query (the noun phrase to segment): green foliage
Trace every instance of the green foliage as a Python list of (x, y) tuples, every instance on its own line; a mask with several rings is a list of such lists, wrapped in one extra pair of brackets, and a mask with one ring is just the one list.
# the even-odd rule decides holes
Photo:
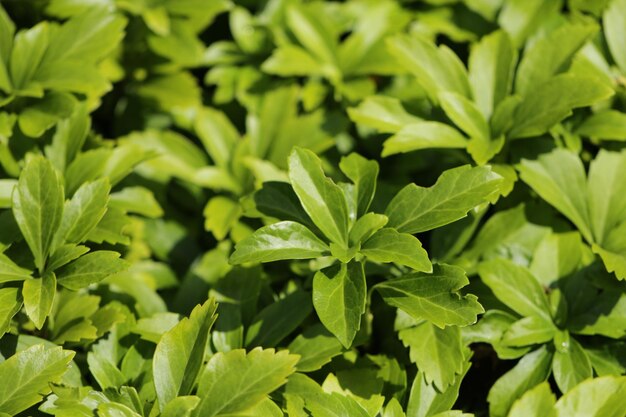
[(626, 149), (626, 0), (380, 0), (313, 1), (247, 0), (44, 0), (0, 1), (0, 416), (262, 417), (626, 417)]

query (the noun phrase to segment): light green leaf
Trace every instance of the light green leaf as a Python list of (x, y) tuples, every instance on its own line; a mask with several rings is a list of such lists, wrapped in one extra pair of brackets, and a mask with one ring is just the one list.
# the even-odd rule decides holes
[(342, 191), (334, 182), (325, 176), (321, 166), (321, 161), (312, 151), (296, 147), (289, 156), (289, 177), (293, 188), (301, 202), (303, 207), (318, 228), (333, 242), (343, 246), (347, 246), (348, 228), (348, 207)]
[(351, 107), (347, 109), (350, 119), (359, 125), (365, 126), (373, 128), (382, 133), (398, 133), (404, 126), (414, 123), (418, 123), (422, 121), (420, 118), (407, 112), (398, 99), (392, 97), (380, 96), (372, 96), (364, 99), (355, 107)]
[(511, 324), (502, 336), (501, 343), (507, 346), (518, 347), (528, 346), (536, 344), (546, 343), (553, 338), (557, 329), (552, 322), (538, 316), (529, 316), (521, 319)]
[(217, 240), (223, 240), (238, 221), (242, 213), (242, 207), (238, 202), (234, 201), (229, 198), (221, 196), (216, 196), (209, 200), (203, 212), (205, 219), (205, 228), (207, 231), (211, 231)]
[(512, 40), (515, 47), (519, 48), (538, 28), (548, 20), (555, 17), (561, 6), (561, 2), (546, 2), (542, 0), (509, 0), (501, 5), (503, 6), (498, 15), (497, 23), (508, 33)]
[(609, 237), (612, 233), (626, 218), (626, 202), (623, 197), (626, 192), (626, 183), (621, 180), (626, 174), (626, 152), (617, 153), (601, 150), (590, 164), (587, 191), (588, 189), (589, 210), (591, 225), (595, 241), (604, 247), (607, 240), (611, 240)]
[(476, 138), (490, 140), (490, 134), (488, 122), (475, 104), (464, 96), (455, 93), (447, 92), (443, 92), (438, 95), (441, 107), (449, 118), (462, 130), (471, 138)]
[(445, 171), (432, 187), (426, 188), (411, 184), (403, 188), (393, 199), (389, 204), (385, 213), (389, 218), (388, 226), (396, 228), (399, 232), (416, 233), (430, 230), (455, 221), (466, 216), (468, 211), (475, 207), (492, 199), (498, 194), (502, 178), (496, 174), (488, 167), (471, 167), (467, 165)]
[(0, 338), (9, 330), (13, 316), (15, 316), (21, 308), (23, 303), (19, 288), (9, 287), (0, 289)]
[(387, 217), (383, 215), (370, 212), (357, 219), (357, 220), (352, 227), (349, 234), (349, 242), (351, 247), (355, 247), (368, 239), (376, 232), (385, 226), (388, 221)]
[(356, 217), (359, 218), (367, 212), (376, 192), (376, 185), (379, 169), (378, 163), (375, 161), (368, 160), (355, 153), (352, 153), (347, 156), (342, 158), (339, 164), (341, 171), (353, 182), (356, 206)]
[(573, 338), (569, 338), (569, 345), (564, 349), (556, 349), (553, 360), (552, 368), (555, 380), (561, 392), (566, 393), (584, 380), (593, 377), (592, 367), (590, 360), (582, 346)]
[(556, 149), (550, 153), (542, 155), (536, 160), (523, 160), (519, 167), (521, 179), (534, 189), (541, 197), (556, 208), (576, 225), (587, 241), (593, 242), (593, 237), (591, 231), (587, 196), (580, 190), (585, 190), (586, 186), (584, 166), (575, 153), (562, 149)]
[(399, 131), (384, 142), (382, 156), (384, 157), (399, 153), (405, 153), (417, 150), (436, 148), (465, 148), (469, 141), (458, 130), (443, 123), (432, 121), (421, 121), (411, 123), (402, 127)]
[(506, 417), (514, 402), (519, 398), (527, 391), (547, 379), (550, 374), (551, 367), (552, 355), (545, 346), (526, 355), (509, 371), (497, 380), (490, 390), (487, 398), (489, 405), (490, 416), (495, 417)]
[(604, 30), (605, 38), (613, 58), (623, 73), (626, 73), (626, 28), (624, 24), (626, 20), (626, 1), (622, 0), (613, 0), (605, 10), (603, 16)]
[(224, 168), (228, 167), (236, 145), (239, 140), (239, 134), (236, 129), (224, 114), (214, 109), (205, 107), (200, 110), (196, 119), (194, 127), (199, 138), (207, 151), (217, 166)]
[(125, 187), (125, 188), (117, 192), (111, 194), (109, 204), (109, 206), (123, 210), (126, 212), (136, 213), (151, 218), (157, 218), (163, 216), (163, 210), (154, 196), (153, 192), (143, 187)]
[(259, 229), (253, 234), (237, 244), (229, 262), (233, 264), (238, 264), (252, 262), (268, 262), (286, 259), (306, 259), (320, 257), (330, 250), (328, 246), (303, 225), (290, 221), (283, 221)]
[(556, 233), (549, 234), (541, 240), (534, 253), (532, 261), (529, 267), (530, 272), (535, 276), (544, 287), (548, 288), (559, 279), (567, 276), (575, 272), (581, 263), (581, 258), (583, 254), (583, 244), (579, 232)]
[(308, 8), (301, 6), (291, 5), (286, 12), (286, 22), (288, 27), (294, 34), (299, 42), (315, 55), (317, 59), (326, 64), (336, 65), (337, 56), (336, 43), (332, 36), (333, 32), (327, 29), (327, 22), (323, 21), (320, 17), (312, 8)]
[(22, 288), (22, 294), (24, 301), (24, 305), (26, 313), (33, 322), (37, 329), (41, 329), (46, 319), (50, 314), (56, 293), (56, 285), (57, 281), (54, 273), (50, 272), (45, 274), (40, 278), (30, 279), (25, 281)]
[(109, 198), (110, 186), (107, 177), (93, 182), (87, 182), (80, 186), (70, 201), (66, 202), (64, 207), (62, 220), (59, 228), (54, 238), (53, 247), (53, 251), (65, 242), (72, 243), (82, 243), (104, 216), (106, 211)]
[(584, 121), (575, 131), (576, 134), (596, 139), (626, 141), (626, 114), (615, 110), (603, 110), (588, 117)]
[(160, 415), (160, 417), (190, 417), (193, 411), (197, 405), (200, 401), (200, 398), (196, 396), (182, 396), (173, 399), (167, 404)]
[(367, 257), (370, 261), (384, 263), (394, 262), (401, 265), (408, 266), (417, 271), (432, 272), (432, 267), (427, 252), (423, 249), (420, 241), (412, 235), (405, 233), (400, 233), (391, 228), (382, 228), (375, 233), (369, 239), (362, 244), (360, 253)]
[(20, 114), (18, 118), (18, 124), (22, 132), (26, 135), (35, 138), (39, 137), (47, 130), (64, 118), (70, 117), (75, 107), (76, 100), (71, 94), (53, 90), (46, 93), (44, 97), (24, 109)]
[(517, 60), (517, 53), (513, 46), (509, 37), (504, 31), (496, 31), (484, 37), (472, 47), (469, 59), (469, 79), (476, 104), (485, 118), (489, 118), (497, 106), (508, 94), (511, 88), (513, 71)]
[(538, 88), (542, 83), (546, 82), (552, 77), (568, 68), (573, 57), (578, 51), (598, 30), (597, 25), (583, 24), (565, 24), (535, 42), (526, 50), (518, 68), (515, 83), (516, 93), (523, 95), (537, 94)]
[(540, 317), (546, 321), (551, 323), (551, 313), (547, 298), (543, 289), (536, 278), (525, 268), (516, 264), (509, 260), (500, 258), (487, 261), (479, 265), (478, 271), (483, 282), (493, 291), (497, 298), (522, 316), (536, 316)]
[(12, 179), (0, 179), (0, 208), (11, 208), (11, 198), (13, 190), (18, 182)]
[(366, 301), (366, 285), (363, 265), (358, 262), (351, 262), (347, 264), (341, 263), (318, 271), (313, 278), (313, 304), (320, 320), (329, 331), (335, 335), (346, 348), (350, 347), (361, 325), (361, 317), (365, 311)]
[(557, 412), (556, 417), (622, 417), (626, 408), (626, 377), (622, 377), (606, 376), (588, 380), (580, 384), (571, 390), (558, 400), (555, 407)]
[(41, 157), (32, 157), (26, 164), (20, 176), (18, 184), (13, 195), (13, 213), (20, 229), (34, 256), (36, 265), (40, 272), (44, 270), (45, 263), (51, 249), (54, 235), (59, 227), (62, 217), (64, 196), (63, 187), (60, 177), (49, 161)]
[(153, 365), (154, 383), (160, 409), (164, 410), (168, 403), (178, 396), (190, 394), (203, 363), (206, 346), (209, 336), (209, 331), (215, 320), (216, 305), (215, 300), (211, 298), (202, 305), (194, 308), (189, 318), (184, 318), (175, 326), (161, 337), (154, 354)]
[(461, 335), (458, 327), (454, 326), (441, 329), (428, 322), (423, 322), (414, 327), (399, 331), (399, 337), (405, 346), (410, 348), (410, 357), (424, 376), (427, 384), (434, 384), (439, 391), (444, 392), (458, 378), (465, 368), (464, 353), (464, 346), (461, 339)]
[(120, 258), (119, 252), (101, 250), (89, 253), (81, 257), (69, 264), (65, 266), (57, 272), (59, 285), (72, 290), (77, 290), (99, 282), (108, 277), (127, 269), (128, 265), (126, 261)]
[(434, 384), (427, 383), (423, 371), (418, 371), (412, 384), (408, 403), (406, 411), (408, 417), (431, 417), (445, 412), (453, 407), (459, 395), (459, 391), (463, 378), (471, 366), (469, 362), (470, 356), (470, 352), (466, 348), (463, 353), (463, 357), (464, 367), (462, 372), (456, 376), (453, 384), (449, 386), (443, 391), (436, 388)]
[(12, 382), (0, 384), (0, 412), (10, 415), (15, 415), (40, 402), (44, 396), (50, 393), (50, 383), (59, 383), (67, 370), (70, 362), (74, 356), (74, 352), (64, 350), (60, 347), (48, 348), (41, 344), (37, 344), (12, 356), (0, 364), (0, 380)]
[(325, 70), (318, 60), (302, 48), (294, 45), (282, 45), (275, 49), (270, 57), (262, 64), (261, 69), (268, 73), (283, 76), (296, 76), (323, 75)]
[(556, 398), (550, 389), (550, 385), (546, 382), (544, 382), (527, 391), (522, 397), (515, 401), (507, 417), (556, 417), (556, 412), (554, 408)]
[(272, 349), (255, 348), (247, 354), (244, 350), (235, 350), (225, 353), (217, 353), (211, 358), (200, 376), (197, 395), (202, 399), (195, 410), (194, 416), (203, 417), (210, 417), (220, 415), (230, 415), (250, 408), (262, 401), (268, 395), (286, 382), (286, 378), (294, 372), (298, 357), (285, 351), (276, 352)]
[(319, 369), (333, 358), (343, 352), (343, 347), (336, 337), (320, 324), (317, 324), (310, 327), (308, 327), (289, 344), (288, 349), (291, 353), (299, 355), (300, 359), (297, 364), (297, 370), (300, 372), (311, 372)]
[(556, 76), (537, 86), (532, 94), (525, 96), (515, 112), (513, 127), (509, 133), (510, 138), (522, 138), (536, 136), (545, 132), (569, 115), (574, 108), (585, 107), (608, 98), (614, 94), (613, 90), (602, 83), (598, 78), (566, 74)]
[[(41, 22), (30, 29), (19, 31), (16, 35), (11, 52), (10, 63), (10, 70), (13, 87), (18, 90), (24, 89), (33, 88), (29, 83), (34, 74), (41, 62), (49, 42), (49, 27), (47, 22)], [(37, 92), (36, 86), (34, 91)]]
[(461, 296), (458, 291), (469, 283), (464, 271), (459, 267), (446, 265), (434, 265), (432, 274), (420, 273), (413, 273), (375, 285), (375, 287), (387, 303), (402, 310), (417, 320), (425, 319), (442, 328), (448, 325), (465, 326), (476, 322), (477, 315), (484, 311), (474, 295)]
[(466, 70), (459, 58), (449, 49), (444, 45), (437, 47), (429, 41), (415, 36), (404, 35), (391, 38), (388, 42), (389, 50), (403, 67), (414, 74), (428, 93), (429, 98), (436, 103), (439, 92), (454, 92), (466, 97), (470, 97), (470, 88)]
[(31, 278), (31, 272), (27, 269), (21, 267), (16, 264), (9, 258), (4, 254), (0, 252), (0, 283), (15, 281), (21, 281), (26, 280)]
[(396, 398), (392, 398), (387, 404), (382, 414), (382, 417), (407, 417), (403, 410), (402, 406)]

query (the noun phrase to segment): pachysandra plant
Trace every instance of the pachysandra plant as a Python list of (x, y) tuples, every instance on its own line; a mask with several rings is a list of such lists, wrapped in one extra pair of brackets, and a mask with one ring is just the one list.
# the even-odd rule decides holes
[(51, 0), (43, 2), (2, 2), (0, 9), (0, 417), (32, 415), (125, 417), (626, 417), (626, 229), (625, 0), (385, 1), (216, 0), (98, 1)]
[(367, 301), (367, 289), (363, 262), (394, 263), (417, 271), (374, 286), (388, 303), (403, 310), (416, 319), (426, 319), (441, 327), (448, 325), (464, 326), (473, 323), (482, 309), (473, 296), (460, 296), (457, 291), (469, 282), (461, 269), (444, 265), (432, 265), (421, 243), (412, 233), (422, 232), (454, 221), (464, 216), (472, 208), (498, 194), (501, 178), (486, 168), (464, 167), (445, 173), (431, 189), (410, 185), (400, 191), (388, 205), (384, 215), (368, 211), (377, 185), (378, 164), (353, 153), (341, 160), (339, 167), (351, 183), (335, 183), (324, 175), (321, 162), (313, 152), (297, 148), (289, 156), (289, 185), (285, 183), (267, 183), (254, 196), (258, 210), (286, 220), (260, 228), (249, 237), (238, 243), (231, 258), (231, 263), (268, 262), (289, 259), (305, 259), (329, 257), (328, 266), (316, 272), (313, 281), (313, 305), (324, 326), (347, 347), (351, 345), (359, 329)]

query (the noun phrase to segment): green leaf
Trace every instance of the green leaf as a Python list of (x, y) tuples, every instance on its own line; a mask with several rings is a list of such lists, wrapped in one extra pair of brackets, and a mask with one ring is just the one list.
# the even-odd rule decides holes
[[(9, 61), (10, 67), (11, 78), (13, 82), (13, 87), (18, 90), (27, 90), (28, 87), (33, 88), (33, 86), (29, 85), (30, 81), (41, 62), (49, 42), (49, 25), (44, 21), (29, 29), (19, 31), (15, 37)], [(37, 92), (36, 86), (34, 91)]]
[(32, 157), (27, 162), (21, 174), (13, 196), (13, 213), (20, 229), (35, 259), (35, 264), (40, 271), (44, 270), (45, 263), (51, 249), (54, 236), (61, 223), (64, 197), (63, 187), (60, 177), (49, 161), (41, 157)]
[(296, 291), (269, 305), (259, 312), (252, 320), (248, 327), (245, 342), (246, 347), (255, 347), (259, 346), (268, 347), (273, 347), (277, 345), (298, 327), (309, 315), (313, 308), (310, 293), (302, 291)]
[(317, 59), (302, 48), (294, 45), (282, 45), (275, 49), (272, 55), (262, 64), (261, 69), (267, 73), (274, 74), (281, 76), (295, 76), (322, 75), (325, 73), (325, 69)]
[(458, 291), (469, 283), (464, 271), (459, 267), (446, 265), (434, 265), (432, 274), (420, 273), (411, 273), (395, 279), (378, 284), (375, 287), (387, 303), (402, 310), (417, 320), (425, 319), (442, 328), (448, 325), (465, 326), (476, 322), (477, 315), (484, 311), (474, 295), (468, 295), (462, 296)]
[(626, 1), (622, 0), (613, 0), (605, 10), (603, 16), (604, 30), (605, 38), (613, 58), (623, 73), (626, 73), (626, 29), (624, 25), (626, 18)]
[(0, 338), (9, 330), (12, 318), (18, 313), (22, 306), (23, 302), (19, 288), (6, 287), (8, 288), (0, 288)]
[(430, 99), (436, 103), (439, 92), (453, 92), (466, 97), (470, 97), (470, 88), (467, 73), (460, 59), (448, 48), (444, 45), (437, 47), (429, 41), (415, 36), (404, 35), (391, 38), (388, 42), (389, 50), (403, 67), (413, 73), (427, 92)]
[(537, 86), (533, 94), (527, 95), (519, 105), (515, 113), (513, 127), (509, 133), (510, 138), (522, 138), (536, 136), (546, 132), (552, 127), (569, 115), (574, 108), (589, 106), (595, 103), (608, 98), (615, 93), (595, 77), (566, 74), (556, 76)]
[(603, 110), (588, 117), (583, 122), (575, 131), (576, 134), (596, 139), (626, 141), (626, 114), (615, 110)]
[(111, 275), (116, 274), (128, 268), (127, 262), (120, 258), (119, 252), (101, 250), (89, 253), (79, 258), (61, 269), (57, 272), (58, 278), (58, 283), (66, 288), (73, 290), (77, 290), (99, 282)]
[(497, 106), (508, 94), (511, 88), (513, 71), (517, 60), (517, 53), (513, 46), (509, 37), (504, 31), (496, 31), (484, 37), (472, 47), (469, 59), (469, 79), (476, 104), (485, 118), (489, 118)]
[(497, 298), (522, 316), (536, 316), (541, 318), (548, 322), (551, 322), (551, 313), (547, 298), (543, 289), (536, 278), (525, 268), (506, 259), (493, 259), (480, 264), (478, 270), (482, 281), (493, 291)]
[(547, 379), (550, 374), (552, 355), (545, 347), (542, 347), (526, 355), (509, 371), (497, 380), (490, 390), (487, 399), (489, 403), (489, 408), (490, 416), (495, 417), (506, 417), (514, 402), (519, 398), (527, 391)]
[(64, 350), (60, 347), (48, 348), (41, 344), (37, 344), (12, 356), (0, 364), (0, 379), (12, 382), (0, 384), (0, 412), (10, 415), (15, 415), (40, 402), (44, 396), (50, 393), (50, 383), (59, 383), (64, 375), (73, 356), (74, 352)]
[(136, 213), (151, 218), (158, 218), (163, 216), (163, 210), (154, 196), (153, 192), (143, 187), (126, 187), (123, 189), (110, 195), (109, 206), (123, 210), (126, 212)]
[(355, 247), (370, 238), (375, 233), (385, 226), (388, 221), (387, 217), (383, 215), (370, 212), (357, 219), (356, 221), (350, 230), (349, 237), (349, 242), (351, 247)]
[(591, 220), (591, 225), (595, 241), (604, 247), (611, 248), (604, 244), (610, 240), (613, 232), (626, 218), (626, 203), (622, 197), (626, 191), (626, 186), (621, 179), (626, 173), (626, 152), (610, 152), (601, 149), (589, 166), (588, 187), (589, 212)]
[(465, 148), (469, 141), (458, 130), (443, 123), (432, 121), (422, 121), (409, 124), (399, 129), (399, 131), (384, 142), (382, 156), (384, 157), (399, 153), (405, 153), (422, 149), (439, 148)]
[(529, 390), (513, 404), (507, 417), (556, 417), (556, 412), (554, 408), (556, 400), (554, 395), (551, 391), (548, 383), (544, 382)]
[(233, 125), (223, 113), (211, 108), (202, 108), (196, 118), (195, 125), (195, 130), (202, 143), (217, 166), (225, 168), (228, 166), (236, 145), (239, 140), (239, 134)]
[(42, 65), (57, 61), (75, 59), (91, 63), (95, 62), (111, 52), (123, 38), (126, 20), (122, 15), (107, 12), (106, 8), (92, 7), (85, 12), (74, 17), (61, 26), (50, 39), (50, 43), (43, 60)]
[(401, 265), (408, 266), (417, 271), (432, 272), (432, 267), (427, 252), (423, 249), (420, 241), (415, 237), (406, 233), (400, 233), (391, 228), (382, 228), (375, 233), (370, 238), (361, 245), (360, 253), (367, 257), (369, 261), (384, 263), (394, 262)]
[(106, 211), (109, 198), (110, 187), (107, 177), (93, 182), (87, 182), (80, 186), (70, 201), (66, 202), (64, 207), (62, 220), (54, 238), (53, 247), (53, 251), (65, 242), (70, 243), (82, 243), (88, 235), (104, 217)]
[(318, 271), (313, 278), (313, 304), (322, 324), (332, 333), (333, 333), (346, 348), (350, 347), (360, 327), (361, 317), (365, 311), (366, 301), (366, 285), (363, 265), (358, 262), (351, 262), (347, 264), (340, 263)]
[(202, 399), (194, 412), (194, 416), (210, 417), (220, 415), (231, 415), (249, 408), (259, 403), (268, 395), (286, 382), (286, 378), (294, 372), (298, 357), (290, 354), (286, 351), (276, 352), (272, 349), (255, 348), (246, 355), (245, 350), (235, 350), (225, 353), (217, 353), (209, 361), (200, 376), (197, 395)]
[(359, 218), (367, 212), (376, 192), (376, 185), (379, 169), (377, 161), (370, 161), (355, 153), (351, 153), (347, 157), (343, 157), (339, 164), (341, 171), (353, 182), (354, 186), (355, 201), (357, 206), (356, 217)]
[(318, 228), (333, 242), (343, 246), (347, 246), (348, 228), (348, 208), (342, 190), (328, 178), (324, 175), (319, 158), (312, 151), (295, 147), (289, 157), (289, 176), (292, 186), (305, 210)]
[(322, 21), (313, 9), (300, 6), (292, 5), (286, 9), (286, 22), (288, 27), (294, 34), (298, 41), (310, 51), (317, 59), (326, 64), (334, 64), (337, 58), (336, 43), (332, 36), (332, 31), (329, 31), (326, 22)]
[(470, 354), (466, 348), (463, 354), (464, 367), (462, 373), (456, 376), (454, 383), (444, 390), (437, 389), (434, 384), (427, 383), (422, 371), (418, 372), (412, 384), (408, 403), (406, 411), (408, 416), (415, 417), (430, 417), (444, 413), (452, 408), (458, 397), (461, 383), (470, 366), (469, 362)]
[(254, 194), (254, 200), (256, 209), (265, 215), (283, 220), (289, 220), (297, 222), (306, 226), (310, 229), (315, 227), (308, 215), (304, 210), (293, 189), (288, 183), (272, 181), (263, 183), (263, 187)]
[(164, 334), (157, 345), (154, 355), (153, 364), (154, 384), (161, 411), (165, 409), (168, 403), (180, 395), (189, 395), (200, 372), (203, 362), (210, 329), (215, 321), (216, 304), (214, 299), (210, 299), (201, 306), (194, 308), (189, 318), (184, 318), (175, 326)]
[(26, 135), (35, 138), (39, 137), (46, 131), (62, 119), (70, 117), (75, 107), (76, 99), (70, 94), (57, 91), (48, 91), (44, 97), (22, 111), (19, 116), (18, 123), (20, 130)]
[(598, 30), (597, 25), (583, 24), (565, 24), (533, 43), (525, 52), (518, 69), (515, 84), (516, 93), (523, 95), (537, 94), (539, 86), (558, 73), (564, 71), (569, 66), (574, 55)]
[(45, 273), (41, 278), (29, 279), (24, 282), (22, 290), (22, 294), (24, 301), (24, 305), (26, 313), (33, 322), (37, 329), (41, 329), (51, 311), (56, 292), (56, 285), (57, 281), (54, 273)]
[(385, 214), (389, 217), (388, 226), (393, 227), (399, 231), (413, 234), (430, 230), (458, 220), (466, 216), (468, 211), (475, 207), (492, 199), (498, 194), (502, 178), (487, 167), (471, 167), (467, 165), (448, 170), (443, 173), (432, 187), (426, 188), (411, 184), (403, 188), (392, 200), (387, 207)]
[(352, 107), (347, 109), (350, 119), (357, 124), (373, 128), (382, 133), (397, 133), (407, 125), (421, 122), (420, 118), (407, 112), (400, 101), (396, 98), (383, 96), (372, 96), (366, 98), (359, 103), (357, 107)]
[(464, 96), (454, 93), (447, 92), (439, 93), (439, 101), (442, 108), (448, 117), (462, 130), (471, 138), (485, 139), (489, 141), (490, 135), (489, 126), (485, 118), (475, 104)]
[(578, 385), (558, 400), (555, 407), (557, 412), (556, 417), (622, 417), (626, 407), (626, 377), (622, 377), (607, 376), (588, 380)]
[(16, 264), (9, 258), (4, 254), (0, 252), (0, 283), (16, 281), (22, 281), (27, 280), (31, 278), (31, 271), (21, 267)]
[(410, 357), (424, 376), (427, 384), (433, 384), (440, 392), (444, 392), (456, 379), (463, 371), (465, 367), (464, 354), (464, 349), (459, 328), (454, 326), (441, 329), (428, 322), (422, 322), (417, 326), (399, 331), (399, 337), (405, 346), (410, 347)]
[(561, 392), (566, 393), (584, 380), (593, 377), (592, 367), (590, 360), (582, 346), (573, 338), (569, 338), (569, 345), (564, 349), (557, 349), (554, 355), (552, 367), (555, 380)]
[(300, 372), (311, 372), (319, 369), (334, 357), (342, 353), (344, 349), (342, 345), (335, 336), (331, 333), (321, 324), (317, 324), (307, 328), (300, 334), (289, 344), (288, 349), (292, 354), (300, 355), (300, 359), (297, 364), (297, 370)]
[(581, 190), (586, 189), (585, 173), (583, 165), (579, 158), (572, 152), (562, 149), (556, 149), (550, 153), (542, 155), (536, 160), (523, 160), (519, 167), (520, 178), (535, 190), (539, 196), (556, 208), (574, 223), (588, 241), (593, 241), (590, 225), (589, 211), (587, 197)]
[(237, 244), (229, 262), (233, 264), (238, 264), (252, 262), (268, 262), (286, 259), (306, 259), (320, 257), (329, 251), (328, 246), (303, 225), (290, 221), (283, 221), (259, 229), (250, 236)]
[(200, 401), (200, 399), (196, 396), (182, 396), (173, 399), (167, 404), (160, 415), (160, 417), (190, 417), (193, 411)]
[(237, 202), (226, 197), (218, 196), (210, 199), (204, 209), (203, 214), (205, 217), (205, 228), (207, 231), (211, 231), (217, 240), (223, 240), (227, 235), (239, 219), (242, 213), (242, 206)]
[(521, 319), (510, 325), (502, 336), (501, 343), (507, 346), (518, 347), (529, 346), (531, 345), (545, 343), (552, 340), (557, 330), (553, 323), (542, 317), (536, 316), (529, 316)]

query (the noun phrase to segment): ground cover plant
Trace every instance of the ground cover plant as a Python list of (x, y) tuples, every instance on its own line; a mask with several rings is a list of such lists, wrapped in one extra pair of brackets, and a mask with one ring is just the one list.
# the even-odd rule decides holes
[(625, 417), (626, 409), (626, 0), (0, 0), (0, 416), (205, 417)]

